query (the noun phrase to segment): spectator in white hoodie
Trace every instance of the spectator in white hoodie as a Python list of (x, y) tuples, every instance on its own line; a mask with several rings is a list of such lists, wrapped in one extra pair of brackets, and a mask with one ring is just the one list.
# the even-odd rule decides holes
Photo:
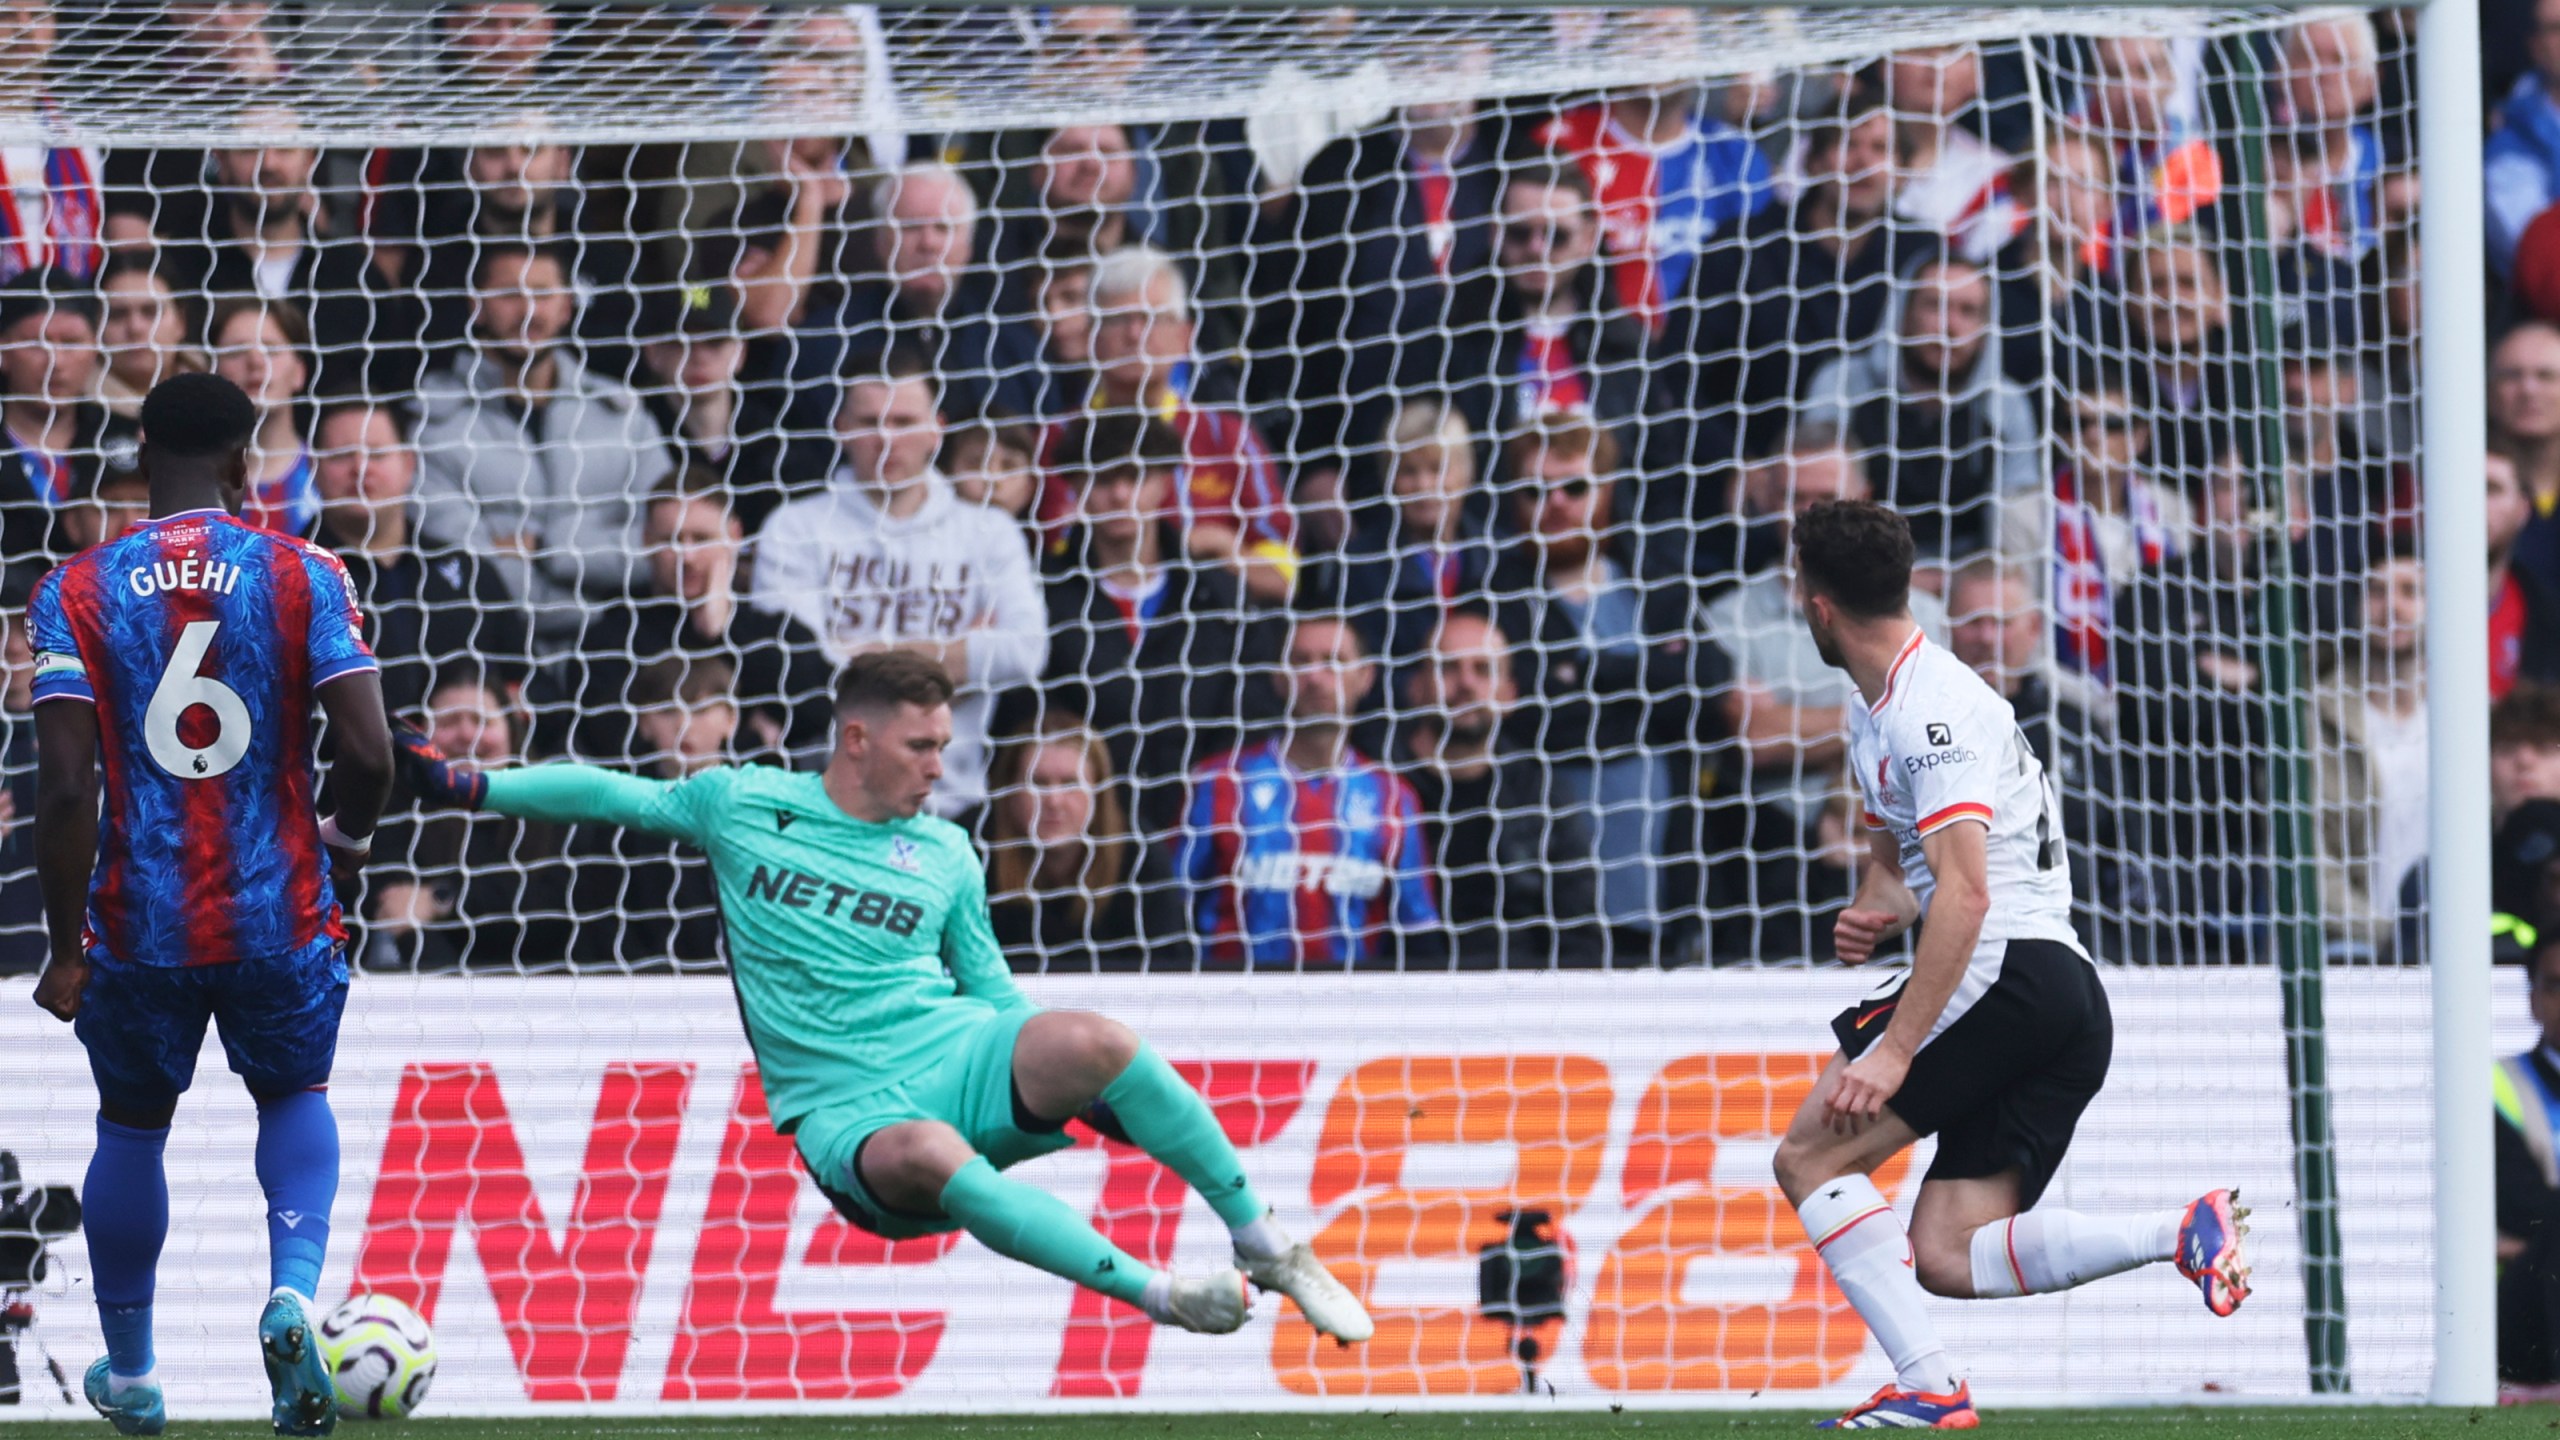
[(844, 456), (826, 491), (776, 509), (759, 534), (752, 599), (757, 606), (796, 618), (818, 634), (829, 659), (839, 667), (861, 652), (886, 648), (908, 649), (940, 661), (960, 688), (953, 704), (954, 735), (931, 807), (945, 817), (962, 817), (985, 802), (989, 714), (996, 693), (1035, 680), (1047, 659), (1047, 615), (1023, 534), (1011, 516), (961, 499), (933, 465), (943, 431), (930, 364), (909, 348), (895, 347), (854, 361), (834, 423)]

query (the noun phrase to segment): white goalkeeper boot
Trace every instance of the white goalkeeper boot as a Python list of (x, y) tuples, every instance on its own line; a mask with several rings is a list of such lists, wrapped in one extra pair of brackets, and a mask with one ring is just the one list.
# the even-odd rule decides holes
[(1197, 1333), (1226, 1334), (1240, 1329), (1251, 1315), (1251, 1298), (1244, 1276), (1235, 1269), (1222, 1269), (1201, 1276), (1179, 1276), (1163, 1272), (1150, 1287), (1140, 1306), (1156, 1321)]
[(1255, 1286), (1288, 1295), (1312, 1327), (1345, 1346), (1367, 1341), (1375, 1331), (1373, 1321), (1357, 1298), (1317, 1259), (1309, 1245), (1300, 1241), (1272, 1259), (1255, 1259), (1238, 1252), (1237, 1265)]

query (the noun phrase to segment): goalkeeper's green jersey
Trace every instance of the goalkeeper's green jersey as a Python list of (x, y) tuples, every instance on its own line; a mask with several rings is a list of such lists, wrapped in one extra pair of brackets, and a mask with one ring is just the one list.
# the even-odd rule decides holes
[(849, 816), (826, 794), (820, 776), (760, 766), (714, 769), (678, 782), (654, 781), (576, 764), (547, 764), (488, 775), (487, 809), (558, 822), (613, 824), (680, 839), (703, 850), (713, 866), (736, 993), (776, 1127), (788, 1134), (812, 1111), (898, 1083), (930, 1067), (996, 1010), (1027, 1008), (991, 931), (982, 862), (962, 828), (929, 815), (875, 824)]

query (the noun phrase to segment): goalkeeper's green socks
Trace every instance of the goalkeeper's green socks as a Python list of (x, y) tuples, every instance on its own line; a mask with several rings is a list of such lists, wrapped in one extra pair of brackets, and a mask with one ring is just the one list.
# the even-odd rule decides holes
[(1142, 1042), (1133, 1061), (1099, 1096), (1130, 1141), (1175, 1172), (1206, 1201), (1234, 1235), (1238, 1251), (1250, 1259), (1271, 1259), (1288, 1250), (1288, 1240), (1270, 1218), (1270, 1210), (1246, 1178), (1239, 1155), (1204, 1098), (1149, 1046)]
[(1149, 1285), (1158, 1272), (1113, 1245), (1070, 1207), (1045, 1191), (1006, 1178), (985, 1158), (970, 1159), (947, 1183), (940, 1197), (940, 1209), (994, 1251), (1133, 1305), (1142, 1305)]

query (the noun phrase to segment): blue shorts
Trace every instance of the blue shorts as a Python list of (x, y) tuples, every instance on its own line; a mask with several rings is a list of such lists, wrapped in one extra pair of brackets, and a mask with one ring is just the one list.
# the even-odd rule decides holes
[(101, 1100), (113, 1109), (147, 1111), (168, 1107), (190, 1087), (208, 1020), (216, 1021), (230, 1067), (257, 1098), (275, 1097), (323, 1085), (329, 1079), (348, 986), (348, 970), (340, 944), (324, 940), (294, 955), (196, 967), (156, 967), (118, 963), (93, 954), (74, 1030), (86, 1049)]

